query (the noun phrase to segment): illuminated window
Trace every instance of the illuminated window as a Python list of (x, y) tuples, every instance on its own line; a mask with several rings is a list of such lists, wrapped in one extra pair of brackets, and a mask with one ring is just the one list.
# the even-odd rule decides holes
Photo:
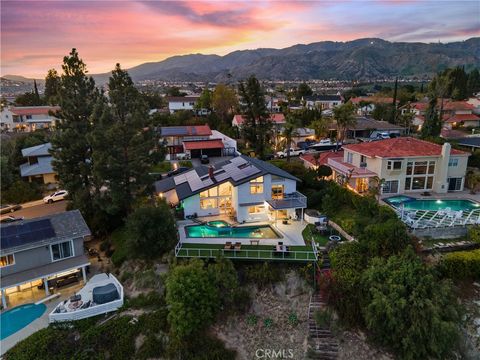
[(210, 209), (217, 208), (217, 199), (215, 198), (206, 198), (200, 200), (200, 205), (201, 209)]
[(14, 265), (15, 262), (13, 254), (9, 254), (11, 255), (1, 256), (0, 259), (0, 267), (4, 267), (12, 265)]
[(263, 213), (265, 209), (266, 208), (262, 205), (260, 206), (252, 206), (248, 208), (248, 213), (250, 214), (254, 214)]
[(262, 194), (264, 190), (263, 189), (263, 180), (264, 182), (263, 176), (261, 176), (257, 178), (250, 181), (250, 193), (253, 194)]

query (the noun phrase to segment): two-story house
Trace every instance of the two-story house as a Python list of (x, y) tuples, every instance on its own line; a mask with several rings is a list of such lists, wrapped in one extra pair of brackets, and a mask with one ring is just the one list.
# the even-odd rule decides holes
[(212, 166), (200, 166), (173, 177), (160, 180), (155, 183), (156, 194), (172, 205), (177, 205), (182, 208), (185, 217), (198, 216), (228, 215), (234, 218), (239, 222), (274, 220), (289, 218), (303, 218), (303, 210), (306, 206), (306, 197), (296, 191), (296, 184), (299, 179), (269, 163), (242, 155)]
[(86, 281), (86, 268), (90, 263), (84, 252), (84, 240), (91, 235), (90, 231), (79, 210), (74, 210), (28, 220), (0, 225), (1, 235), (0, 262), (1, 297), (3, 306), (6, 307), (10, 304), (17, 304), (22, 301), (27, 301), (50, 295), (51, 289), (66, 283), (66, 279), (70, 282), (73, 276), (83, 276), (83, 280)]
[(56, 120), (57, 120), (53, 114), (61, 109), (57, 106), (29, 106), (21, 107), (11, 106), (3, 109), (0, 113), (0, 122), (3, 130), (18, 130), (33, 131), (37, 129), (53, 127)]
[(463, 191), (469, 153), (454, 149), (447, 142), (443, 146), (409, 137), (395, 138), (366, 143), (347, 145), (343, 146), (343, 157), (329, 157), (327, 164), (333, 169), (333, 177), (338, 182), (343, 183), (348, 182), (348, 187), (356, 192), (361, 193), (368, 191), (373, 182), (383, 179), (382, 194), (396, 194), (410, 192), (419, 192), (432, 191), (438, 193), (445, 193), (449, 191)]
[(343, 98), (338, 94), (334, 95), (317, 95), (307, 96), (304, 98), (302, 98), (302, 103), (303, 101), (308, 109), (315, 109), (330, 110), (339, 105), (343, 103)]
[(57, 175), (52, 166), (52, 162), (53, 158), (50, 153), (51, 142), (27, 148), (21, 150), (23, 156), (28, 161), (20, 166), (20, 173), (22, 177), (28, 179), (29, 182), (36, 181), (45, 184), (50, 184), (57, 183)]
[(168, 107), (170, 113), (172, 114), (176, 112), (183, 111), (190, 111), (194, 112), (198, 115), (205, 116), (211, 112), (207, 109), (197, 109), (196, 107), (197, 101), (198, 103), (199, 96), (186, 96), (184, 97), (167, 97)]

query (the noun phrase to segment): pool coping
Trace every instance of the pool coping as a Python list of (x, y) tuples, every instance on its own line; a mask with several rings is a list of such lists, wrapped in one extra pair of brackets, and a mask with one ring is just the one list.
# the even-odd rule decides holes
[(183, 226), (183, 231), (185, 234), (185, 239), (225, 239), (248, 240), (277, 240), (285, 238), (284, 234), (277, 230), (269, 223), (263, 223), (256, 224), (248, 223), (235, 225), (230, 223), (226, 222), (232, 227), (240, 228), (267, 226), (279, 237), (275, 238), (264, 238), (242, 237), (209, 237), (211, 236), (203, 237), (196, 237), (188, 236), (186, 229), (190, 227), (205, 225), (203, 224), (199, 224), (193, 223), (195, 224), (187, 225)]

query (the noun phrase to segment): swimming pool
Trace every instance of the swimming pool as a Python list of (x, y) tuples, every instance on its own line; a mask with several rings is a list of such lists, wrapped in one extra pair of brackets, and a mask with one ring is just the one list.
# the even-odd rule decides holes
[(40, 304), (36, 305), (34, 304), (25, 304), (4, 312), (5, 313), (0, 314), (0, 341), (7, 337), (15, 333), (23, 328), (41, 316), (42, 316), (46, 309), (46, 304)]
[(401, 195), (385, 199), (385, 201), (395, 208), (399, 208), (403, 207), (404, 210), (426, 210), (437, 211), (443, 209), (449, 208), (453, 211), (461, 211), (469, 212), (480, 208), (480, 204), (470, 200), (452, 200), (448, 199), (444, 200), (438, 199), (417, 199), (410, 197)]
[(281, 237), (270, 225), (244, 226), (230, 226), (227, 222), (221, 221), (212, 221), (205, 224), (193, 225), (185, 227), (186, 236), (190, 238), (241, 238), (276, 239)]

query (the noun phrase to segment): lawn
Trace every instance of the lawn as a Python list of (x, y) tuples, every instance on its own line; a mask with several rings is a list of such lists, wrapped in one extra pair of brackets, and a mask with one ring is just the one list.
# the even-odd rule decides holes
[(328, 235), (323, 235), (315, 231), (315, 226), (312, 224), (308, 224), (302, 233), (303, 238), (306, 244), (311, 244), (311, 240), (313, 239), (316, 244), (320, 246), (324, 246), (328, 243), (329, 239), (328, 240)]
[(230, 250), (224, 251), (224, 245), (198, 243), (198, 244), (183, 243), (177, 257), (191, 257), (214, 258), (220, 256), (237, 259), (255, 259), (289, 261), (315, 261), (316, 259), (311, 247), (307, 246), (289, 246), (289, 254), (284, 257), (278, 255), (274, 255), (274, 245), (242, 245), (241, 250), (237, 251)]
[(169, 172), (172, 168), (172, 166), (170, 162), (168, 161), (164, 161), (152, 166), (151, 171), (151, 172), (158, 173), (164, 173)]

